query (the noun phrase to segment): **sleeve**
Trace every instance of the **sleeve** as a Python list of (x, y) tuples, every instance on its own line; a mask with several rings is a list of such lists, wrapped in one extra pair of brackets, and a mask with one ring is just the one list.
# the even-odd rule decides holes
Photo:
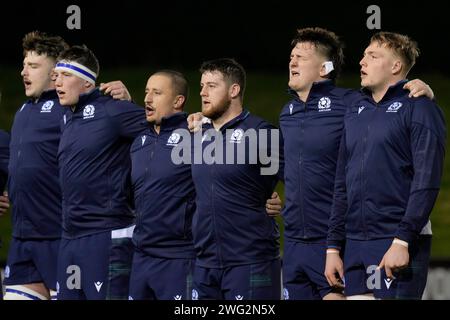
[(284, 140), (281, 128), (278, 129), (279, 133), (279, 157), (280, 161), (279, 164), (278, 179), (284, 183), (284, 169), (285, 165), (284, 156)]
[(0, 194), (4, 189), (7, 181), (8, 173), (9, 151), (9, 134), (1, 132), (0, 133)]
[(263, 163), (263, 169), (266, 174), (271, 176), (275, 176), (273, 187), (274, 189), (279, 180), (284, 181), (284, 164), (283, 141), (281, 135), (281, 130), (267, 122), (263, 122), (263, 124), (258, 127), (258, 131), (262, 129), (267, 131), (267, 138), (259, 139), (262, 137), (258, 137), (259, 143), (259, 148), (265, 149), (263, 151), (259, 150), (259, 156), (264, 155), (264, 157), (268, 157), (269, 163)]
[(428, 99), (415, 100), (417, 101), (413, 107), (410, 133), (411, 149), (413, 161), (413, 167), (414, 173), (411, 185), (410, 194), (405, 214), (397, 229), (396, 238), (409, 242), (417, 238), (425, 224), (427, 223), (439, 192), (443, 169), (445, 151), (446, 129), (445, 121), (441, 110), (435, 103)]
[(134, 140), (146, 127), (145, 114), (145, 109), (133, 103), (126, 101), (119, 101), (115, 100), (109, 103), (111, 105), (106, 108), (109, 115), (112, 119), (114, 123), (118, 126), (121, 136), (127, 138)]
[(346, 180), (346, 174), (345, 169), (347, 161), (346, 142), (345, 126), (344, 128), (340, 143), (337, 163), (335, 180), (333, 202), (329, 223), (327, 239), (327, 247), (332, 248), (341, 249), (345, 241), (345, 218), (347, 211), (348, 204), (347, 203)]

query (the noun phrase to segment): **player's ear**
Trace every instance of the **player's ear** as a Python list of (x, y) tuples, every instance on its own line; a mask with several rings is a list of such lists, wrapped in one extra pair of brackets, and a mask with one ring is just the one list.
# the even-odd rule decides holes
[(181, 95), (177, 95), (175, 98), (174, 103), (173, 109), (178, 110), (182, 109), (186, 99), (185, 96)]
[(404, 66), (401, 60), (400, 59), (396, 59), (398, 60), (395, 60), (392, 66), (392, 74), (398, 74), (403, 71)]
[(230, 88), (230, 92), (231, 98), (236, 98), (240, 93), (241, 89), (239, 84), (235, 83), (233, 84), (232, 84)]
[(92, 85), (90, 82), (86, 81), (85, 80), (84, 87), (86, 88), (90, 88)]

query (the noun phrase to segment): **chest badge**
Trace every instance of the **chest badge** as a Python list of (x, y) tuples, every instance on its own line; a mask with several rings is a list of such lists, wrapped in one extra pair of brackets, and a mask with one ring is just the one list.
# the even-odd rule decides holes
[(388, 108), (386, 112), (396, 112), (402, 107), (402, 103), (400, 102), (395, 102), (391, 104)]
[(53, 108), (54, 102), (50, 100), (48, 101), (47, 101), (42, 105), (41, 110), (40, 112), (43, 113), (50, 113), (52, 110), (52, 106)]
[(330, 98), (326, 97), (322, 97), (319, 101), (318, 104), (318, 108), (319, 112), (330, 111), (331, 111), (331, 102)]
[(92, 105), (87, 105), (84, 107), (83, 114), (83, 119), (87, 119), (92, 118), (95, 116), (95, 107)]
[(172, 133), (170, 137), (169, 137), (166, 145), (171, 146), (176, 146), (179, 142), (181, 137), (180, 134), (176, 133)]

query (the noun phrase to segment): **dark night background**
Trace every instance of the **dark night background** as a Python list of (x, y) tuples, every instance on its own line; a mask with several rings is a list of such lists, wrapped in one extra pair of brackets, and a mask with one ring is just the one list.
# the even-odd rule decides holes
[[(335, 31), (346, 43), (346, 71), (357, 71), (362, 51), (373, 31), (366, 28), (366, 21), (369, 15), (365, 11), (370, 4), (378, 4), (381, 9), (382, 30), (404, 33), (418, 41), (422, 52), (414, 72), (437, 72), (450, 74), (450, 65), (448, 61), (450, 50), (450, 27), (449, 14), (444, 1), (427, 1), (420, 4), (411, 1), (391, 2), (381, 1), (268, 1), (136, 1), (90, 1), (28, 2), (16, 1), (2, 4), (0, 24), (2, 49), (0, 53), (0, 65), (12, 65), (17, 66), (21, 64), (21, 39), (25, 33), (36, 29), (63, 36), (70, 44), (85, 44), (95, 52), (103, 67), (155, 66), (162, 67), (178, 67), (184, 69), (197, 69), (203, 60), (224, 56), (235, 57), (249, 70), (274, 71), (286, 71), (291, 39), (297, 27), (320, 26)], [(82, 13), (81, 30), (67, 30), (66, 23), (68, 16), (65, 9), (71, 4), (79, 5)]]

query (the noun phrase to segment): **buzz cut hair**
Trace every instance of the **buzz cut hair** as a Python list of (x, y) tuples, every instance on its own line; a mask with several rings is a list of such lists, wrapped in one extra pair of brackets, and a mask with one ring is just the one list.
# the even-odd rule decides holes
[(370, 43), (375, 42), (380, 43), (378, 44), (383, 45), (392, 50), (398, 55), (403, 62), (405, 66), (405, 74), (408, 74), (409, 72), (415, 64), (416, 60), (420, 56), (420, 51), (418, 47), (417, 42), (412, 39), (406, 35), (390, 32), (379, 32), (371, 36)]
[(299, 43), (304, 43), (308, 42), (313, 44), (320, 53), (327, 59), (333, 63), (334, 70), (326, 76), (334, 81), (339, 75), (342, 69), (344, 62), (343, 44), (337, 35), (333, 32), (323, 28), (317, 27), (308, 27), (306, 28), (297, 29), (297, 32), (291, 43), (292, 47), (294, 47)]
[(39, 31), (33, 31), (26, 34), (22, 40), (23, 54), (24, 58), (28, 52), (35, 52), (39, 55), (45, 55), (51, 58), (56, 61), (59, 55), (65, 50), (69, 48), (69, 45), (65, 42), (63, 38), (59, 36), (48, 35), (47, 33)]
[(185, 101), (184, 101), (183, 105), (185, 104), (188, 98), (189, 93), (188, 82), (185, 76), (180, 72), (175, 70), (167, 69), (163, 69), (156, 72), (152, 75), (162, 75), (168, 77), (171, 81), (172, 87), (176, 95), (180, 95), (185, 97)]

